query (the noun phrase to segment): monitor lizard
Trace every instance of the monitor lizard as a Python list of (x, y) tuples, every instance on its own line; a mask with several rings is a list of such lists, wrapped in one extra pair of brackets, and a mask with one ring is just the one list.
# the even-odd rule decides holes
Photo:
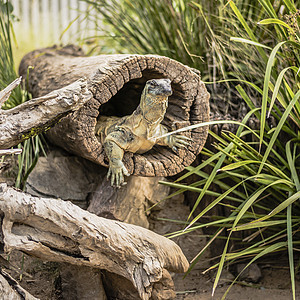
[(134, 112), (130, 115), (122, 117), (108, 116), (100, 116), (95, 127), (95, 133), (99, 141), (104, 145), (104, 149), (109, 161), (109, 168), (107, 178), (111, 177), (111, 186), (115, 183), (118, 188), (124, 184), (124, 175), (129, 176), (129, 173), (122, 161), (123, 157), (125, 151), (142, 154), (150, 150), (156, 144), (170, 147), (176, 152), (178, 148), (186, 148), (189, 144), (190, 138), (182, 135), (171, 135), (161, 138), (163, 134), (168, 133), (167, 127), (161, 124), (167, 109), (168, 103), (168, 98), (172, 93), (171, 83), (170, 79), (152, 79), (147, 81), (142, 93), (139, 105)]

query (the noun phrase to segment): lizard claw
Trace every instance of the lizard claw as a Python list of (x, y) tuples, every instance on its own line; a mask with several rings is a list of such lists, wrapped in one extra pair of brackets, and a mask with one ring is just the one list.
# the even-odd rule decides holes
[(188, 149), (186, 148), (192, 144), (190, 143), (192, 140), (192, 139), (188, 137), (180, 135), (172, 135), (174, 136), (170, 136), (169, 143), (168, 143), (170, 147), (171, 147), (173, 151), (177, 153), (178, 149), (178, 148), (183, 149)]
[(129, 176), (130, 175), (128, 171), (124, 165), (121, 161), (117, 161), (109, 166), (109, 169), (107, 174), (107, 178), (108, 180), (111, 176), (111, 186), (115, 186), (119, 188), (123, 185), (127, 183), (124, 182), (124, 175), (127, 176)]

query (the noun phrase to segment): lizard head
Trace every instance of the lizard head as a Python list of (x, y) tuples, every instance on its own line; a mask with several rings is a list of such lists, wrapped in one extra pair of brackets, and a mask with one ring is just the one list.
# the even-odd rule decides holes
[(140, 104), (137, 110), (144, 118), (149, 124), (153, 123), (158, 124), (163, 120), (168, 104), (168, 96), (172, 95), (171, 83), (171, 79), (152, 79), (147, 81), (144, 89), (142, 94)]
[(167, 96), (165, 97), (172, 95), (171, 80), (169, 79), (151, 79), (146, 82), (145, 90), (146, 94), (149, 94), (155, 96)]

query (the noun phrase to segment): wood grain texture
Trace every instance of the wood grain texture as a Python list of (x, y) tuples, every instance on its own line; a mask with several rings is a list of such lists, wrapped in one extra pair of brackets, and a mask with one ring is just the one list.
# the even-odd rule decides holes
[[(194, 124), (209, 121), (209, 94), (199, 76), (190, 68), (169, 58), (153, 55), (103, 55), (91, 57), (78, 56), (78, 49), (71, 47), (61, 49), (53, 47), (34, 51), (26, 55), (21, 62), (19, 71), (21, 75), (26, 74), (29, 66), (35, 67), (29, 73), (28, 86), (34, 97), (45, 95), (51, 91), (67, 85), (84, 76), (88, 79), (88, 89), (93, 93), (93, 98), (78, 111), (67, 116), (54, 128), (49, 131), (48, 136), (51, 141), (69, 151), (102, 165), (107, 166), (107, 160), (102, 146), (94, 135), (95, 127), (99, 114), (123, 116), (132, 113), (139, 103), (140, 96), (145, 83), (148, 79), (163, 78), (171, 78), (173, 94), (169, 99), (169, 106), (163, 121), (170, 131)], [(208, 127), (202, 127), (185, 133), (194, 140), (188, 150), (180, 150), (176, 153), (166, 147), (158, 146), (144, 154), (134, 154), (127, 152), (123, 160), (126, 167), (131, 174), (145, 176), (170, 176), (182, 171), (184, 167), (190, 165), (202, 148), (207, 138)]]
[(141, 227), (102, 218), (83, 210), (69, 202), (56, 199), (34, 197), (9, 187), (5, 184), (0, 184), (0, 191), (1, 233), (4, 250), (8, 252), (13, 249), (19, 250), (44, 260), (62, 262), (102, 269), (118, 274), (131, 282), (137, 291), (141, 299), (150, 299), (154, 284), (164, 280), (163, 270), (166, 269), (173, 272), (185, 272), (189, 265), (180, 248), (172, 241)]
[(1, 91), (0, 92), (0, 110), (2, 106), (6, 101), (7, 101), (11, 94), (14, 88), (15, 89), (21, 82), (22, 77), (19, 77), (9, 84), (6, 88)]

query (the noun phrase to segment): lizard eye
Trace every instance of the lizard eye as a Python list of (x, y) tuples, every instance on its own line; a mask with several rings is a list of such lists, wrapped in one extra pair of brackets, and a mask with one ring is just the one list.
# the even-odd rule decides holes
[(151, 81), (150, 84), (152, 86), (158, 86), (157, 82), (155, 81)]

